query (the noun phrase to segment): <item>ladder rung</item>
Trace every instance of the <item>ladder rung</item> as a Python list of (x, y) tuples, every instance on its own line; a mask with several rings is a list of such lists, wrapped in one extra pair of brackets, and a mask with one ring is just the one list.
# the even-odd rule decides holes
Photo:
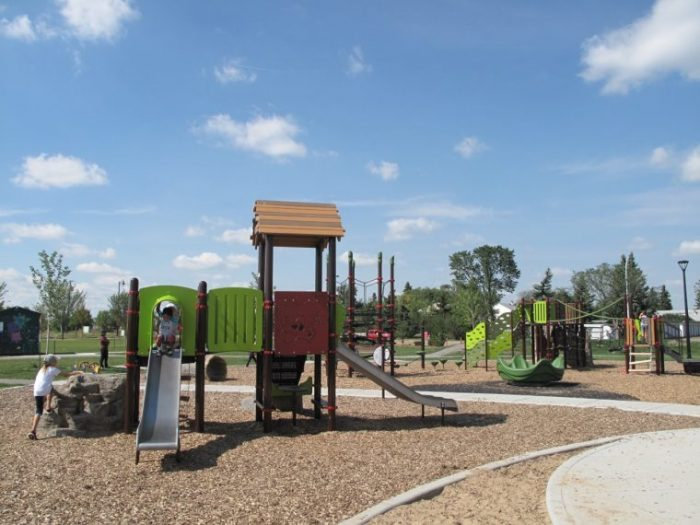
[(651, 360), (639, 360), (635, 361), (631, 361), (630, 363), (630, 366), (647, 363), (651, 363), (653, 361)]
[(646, 356), (650, 356), (653, 354), (650, 352), (630, 352), (629, 355), (633, 356), (637, 355)]

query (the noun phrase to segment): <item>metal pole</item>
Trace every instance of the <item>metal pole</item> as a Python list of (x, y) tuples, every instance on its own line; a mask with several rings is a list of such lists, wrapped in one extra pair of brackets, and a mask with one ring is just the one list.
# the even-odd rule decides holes
[(685, 317), (684, 321), (685, 327), (686, 349), (686, 356), (689, 360), (692, 357), (691, 352), (691, 347), (689, 325), (689, 314), (687, 297), (686, 276), (686, 269), (688, 264), (688, 260), (683, 260), (678, 262), (678, 263), (682, 270), (683, 280), (684, 301)]
[[(383, 284), (382, 269), (383, 263), (382, 252), (379, 252), (378, 257), (378, 268), (377, 285), (378, 289), (377, 298), (377, 304), (375, 305), (376, 313), (377, 339), (380, 345), (381, 361), (381, 368), (383, 372), (385, 368), (385, 357), (383, 335)], [(385, 391), (382, 387), (382, 398), (385, 398)]]
[[(256, 372), (256, 390), (255, 394), (256, 404), (255, 416), (257, 422), (263, 422), (263, 416), (262, 408), (263, 404), (263, 383), (264, 379), (262, 354), (259, 352), (255, 360)], [(265, 254), (264, 240), (261, 240), (257, 248), (258, 250), (258, 289), (264, 293)], [(264, 307), (261, 314), (264, 318)]]
[(390, 365), (391, 375), (395, 376), (395, 299), (394, 268), (394, 258), (393, 255), (390, 259), (390, 290), (389, 299), (390, 303), (387, 305), (389, 309), (389, 317), (388, 321), (389, 325), (390, 341)]

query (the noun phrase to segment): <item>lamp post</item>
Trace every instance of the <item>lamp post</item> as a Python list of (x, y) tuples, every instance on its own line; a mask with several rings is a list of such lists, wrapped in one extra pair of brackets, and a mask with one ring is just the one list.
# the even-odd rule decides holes
[(689, 261), (687, 260), (679, 260), (678, 264), (682, 271), (683, 279), (684, 302), (685, 316), (684, 322), (685, 326), (686, 348), (686, 353), (689, 360), (691, 357), (691, 345), (690, 341), (689, 320), (688, 303), (687, 299), (686, 278), (686, 269), (688, 265)]

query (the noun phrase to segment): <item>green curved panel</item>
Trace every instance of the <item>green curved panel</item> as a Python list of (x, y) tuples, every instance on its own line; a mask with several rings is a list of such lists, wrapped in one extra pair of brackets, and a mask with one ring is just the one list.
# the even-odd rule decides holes
[(532, 365), (528, 364), (521, 355), (516, 355), (510, 362), (506, 362), (503, 358), (499, 358), (497, 362), (497, 369), (501, 378), (507, 381), (519, 383), (532, 383), (545, 384), (561, 380), (564, 374), (564, 359), (562, 354), (553, 360), (543, 359)]
[(208, 348), (210, 352), (258, 352), (262, 350), (263, 340), (263, 294), (260, 290), (249, 288), (229, 288), (210, 289), (207, 300), (208, 306)]
[(181, 343), (184, 356), (193, 356), (195, 352), (196, 310), (197, 293), (195, 289), (171, 285), (159, 285), (140, 289), (139, 296), (138, 356), (147, 356), (154, 341), (154, 326), (153, 316), (156, 306), (162, 301), (170, 301), (178, 305), (182, 326)]

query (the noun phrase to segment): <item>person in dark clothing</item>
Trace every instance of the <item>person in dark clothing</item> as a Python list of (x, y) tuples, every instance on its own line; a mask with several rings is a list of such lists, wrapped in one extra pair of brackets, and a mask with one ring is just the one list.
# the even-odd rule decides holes
[(106, 331), (102, 331), (101, 336), (99, 341), (100, 343), (100, 368), (108, 368), (108, 348), (110, 342), (106, 335)]

